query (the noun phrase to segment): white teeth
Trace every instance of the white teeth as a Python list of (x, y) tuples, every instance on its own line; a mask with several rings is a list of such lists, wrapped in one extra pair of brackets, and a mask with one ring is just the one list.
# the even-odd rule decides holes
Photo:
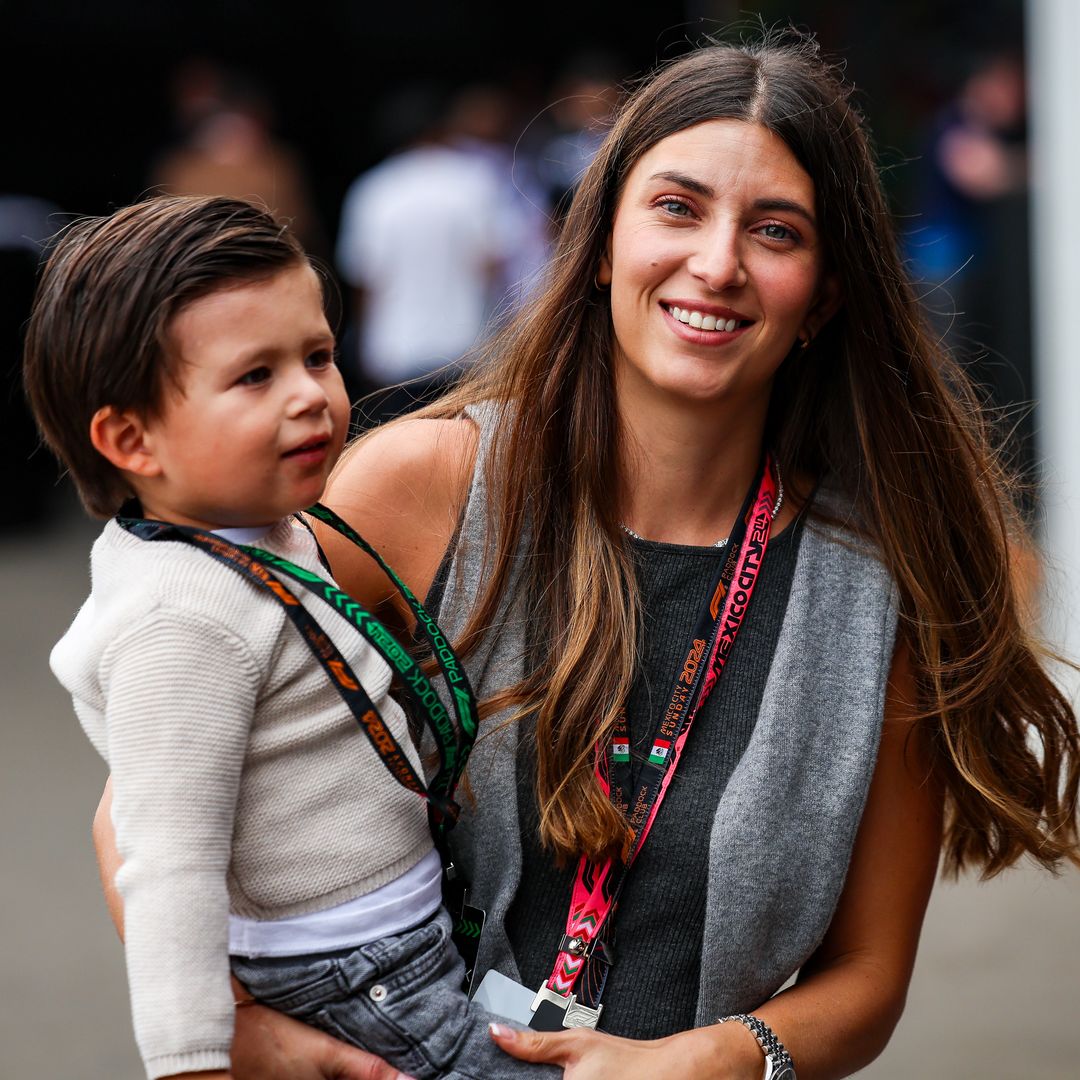
[(705, 315), (700, 312), (681, 308), (672, 304), (668, 309), (672, 317), (685, 324), (708, 331), (727, 332), (732, 332), (738, 327), (738, 320), (718, 318), (712, 315)]

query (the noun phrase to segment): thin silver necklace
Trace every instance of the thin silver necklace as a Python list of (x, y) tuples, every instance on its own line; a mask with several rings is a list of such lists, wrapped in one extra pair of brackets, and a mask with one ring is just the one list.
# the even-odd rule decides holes
[[(784, 501), (784, 487), (781, 472), (777, 461), (775, 466), (778, 490), (777, 498), (771, 513), (771, 518), (774, 522)], [(620, 526), (624, 532), (635, 539), (642, 541), (646, 540), (623, 522)], [(726, 536), (709, 545), (715, 548), (724, 548), (728, 542), (728, 537)]]

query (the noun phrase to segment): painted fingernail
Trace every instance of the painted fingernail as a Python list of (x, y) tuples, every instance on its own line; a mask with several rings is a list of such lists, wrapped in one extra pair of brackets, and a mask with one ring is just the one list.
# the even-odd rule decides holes
[(489, 1032), (492, 1037), (501, 1037), (508, 1038), (512, 1036), (512, 1030), (497, 1023), (489, 1023)]

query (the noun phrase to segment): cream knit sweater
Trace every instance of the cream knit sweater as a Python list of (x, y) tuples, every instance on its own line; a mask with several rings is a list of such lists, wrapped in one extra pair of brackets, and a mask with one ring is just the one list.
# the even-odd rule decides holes
[[(392, 779), (276, 601), (202, 551), (178, 542), (143, 542), (110, 521), (92, 549), (92, 593), (51, 655), (52, 670), (72, 695), (79, 721), (112, 770), (114, 789), (113, 818), (122, 865), (116, 881), (124, 900), (126, 952), (136, 1035), (150, 1077), (228, 1067), (234, 1015), (227, 952), (227, 913), (270, 919), (315, 911), (356, 898), (391, 881), (415, 865), (432, 847), (423, 802)], [(338, 646), (401, 744), (411, 749), (403, 712), (387, 695), (391, 670), (358, 633), (326, 605), (297, 586), (294, 590)], [(258, 544), (322, 575), (313, 540), (304, 529), (284, 521)]]

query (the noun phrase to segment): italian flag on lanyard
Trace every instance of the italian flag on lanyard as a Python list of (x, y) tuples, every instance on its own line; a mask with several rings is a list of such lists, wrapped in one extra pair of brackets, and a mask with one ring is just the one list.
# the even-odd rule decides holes
[(616, 763), (625, 763), (629, 762), (630, 756), (630, 747), (628, 737), (624, 736), (615, 736), (612, 741), (612, 760)]
[(663, 764), (667, 759), (671, 745), (671, 740), (657, 739), (654, 743), (648, 758), (649, 763), (657, 765)]

